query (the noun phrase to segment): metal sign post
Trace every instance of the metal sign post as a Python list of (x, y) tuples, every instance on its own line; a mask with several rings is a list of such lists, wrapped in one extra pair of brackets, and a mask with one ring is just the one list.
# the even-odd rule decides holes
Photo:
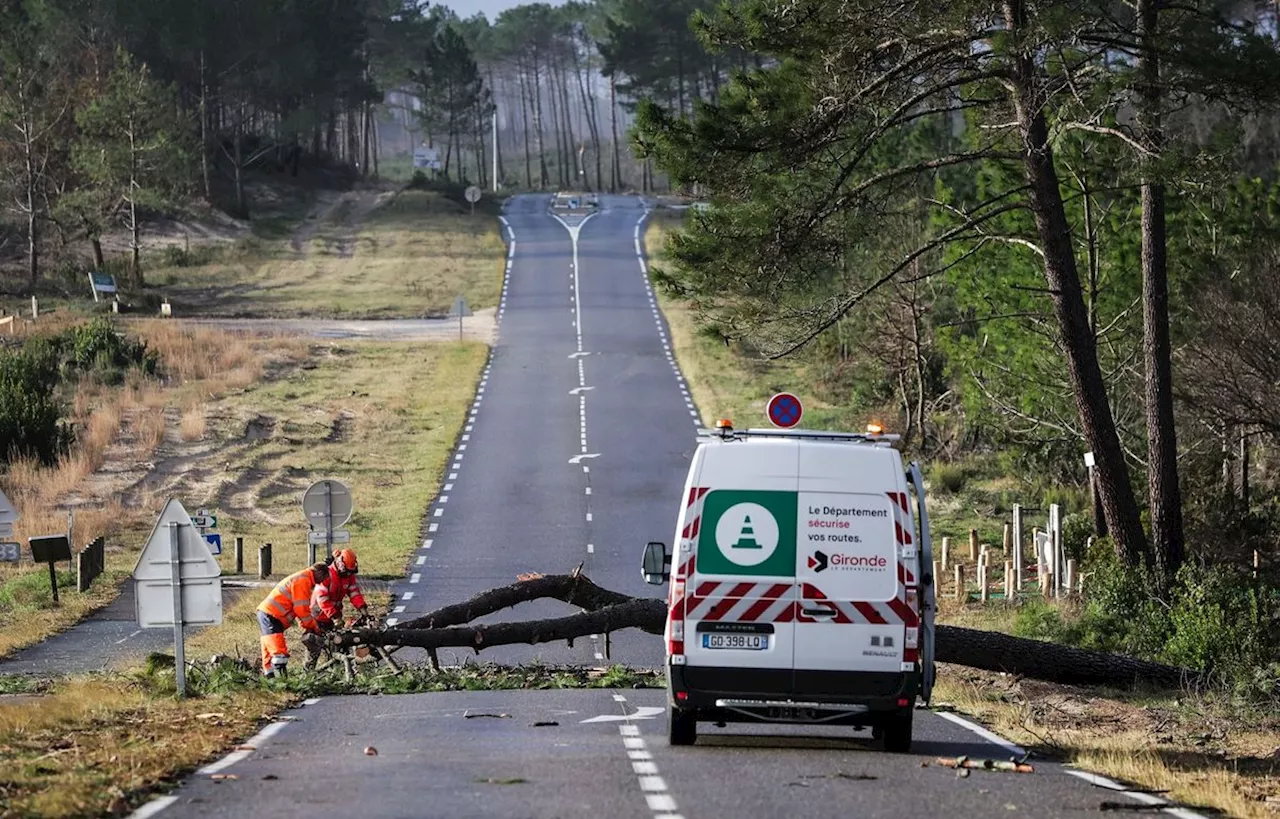
[(459, 295), (455, 300), (448, 317), (457, 317), (459, 324), (459, 338), (460, 342), (464, 340), (463, 329), (463, 321), (464, 317), (474, 315), (465, 296)]
[(335, 543), (348, 542), (349, 534), (339, 528), (350, 519), (353, 507), (350, 491), (341, 481), (329, 479), (316, 482), (304, 493), (302, 505), (304, 515), (310, 526), (308, 541), (310, 562), (315, 564), (317, 556), (316, 547), (322, 544), (326, 547), (326, 556), (331, 555)]
[(184, 626), (216, 625), (222, 622), (221, 569), (180, 502), (171, 498), (163, 510), (134, 567), (136, 616), (140, 628), (174, 628), (176, 685), (180, 697), (186, 694)]
[(173, 618), (175, 653), (175, 667), (177, 691), (179, 697), (185, 696), (185, 638), (183, 624), (182, 580), (180, 540), (180, 522), (171, 522), (167, 524), (170, 535), (170, 579), (173, 595)]

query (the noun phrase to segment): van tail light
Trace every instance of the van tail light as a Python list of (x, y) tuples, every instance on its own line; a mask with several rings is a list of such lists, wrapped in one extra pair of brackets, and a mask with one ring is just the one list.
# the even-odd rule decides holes
[(684, 691), (677, 691), (675, 694), (675, 698), (679, 701), (687, 701), (688, 697), (688, 692)]
[(905, 629), (905, 648), (910, 649), (918, 649), (919, 630), (918, 627), (909, 627)]
[(678, 664), (683, 661), (684, 647), (684, 627), (686, 582), (682, 579), (676, 579), (672, 586), (672, 603), (669, 614), (667, 653), (674, 663)]

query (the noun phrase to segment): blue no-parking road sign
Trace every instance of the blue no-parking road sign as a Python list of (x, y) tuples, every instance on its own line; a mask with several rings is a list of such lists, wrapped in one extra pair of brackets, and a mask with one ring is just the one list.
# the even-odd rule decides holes
[(790, 428), (796, 426), (802, 418), (803, 410), (800, 400), (795, 396), (789, 393), (779, 393), (771, 398), (767, 406), (767, 414), (771, 423), (782, 428)]

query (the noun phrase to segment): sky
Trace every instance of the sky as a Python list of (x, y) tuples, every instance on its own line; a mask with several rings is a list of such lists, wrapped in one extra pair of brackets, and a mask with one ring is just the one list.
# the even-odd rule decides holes
[[(524, 4), (530, 0), (439, 0), (439, 4), (453, 9), (460, 17), (466, 18), (482, 11), (491, 22), (503, 10)], [(560, 5), (564, 0), (542, 0), (553, 5)]]

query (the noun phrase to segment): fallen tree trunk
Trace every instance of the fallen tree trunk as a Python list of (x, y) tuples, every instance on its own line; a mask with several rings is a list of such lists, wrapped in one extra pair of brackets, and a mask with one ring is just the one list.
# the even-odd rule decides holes
[[(633, 601), (637, 598), (604, 589), (576, 570), (567, 575), (533, 576), (507, 586), (484, 591), (461, 603), (443, 607), (398, 625), (397, 630), (437, 629), (467, 623), (479, 618), (524, 602), (547, 598), (556, 599), (589, 611)], [(655, 633), (662, 633), (663, 624), (659, 623)]]
[(937, 625), (935, 658), (939, 661), (1059, 683), (1076, 684), (1099, 684), (1125, 687), (1139, 685), (1173, 688), (1198, 682), (1200, 675), (1190, 670), (1146, 661), (1126, 656), (1082, 649), (995, 632), (943, 625)]
[[(501, 645), (546, 643), (580, 638), (634, 627), (656, 636), (663, 633), (666, 615), (665, 600), (636, 598), (601, 588), (576, 571), (568, 575), (537, 576), (479, 594), (462, 603), (444, 607), (393, 628), (382, 630), (362, 629), (343, 632), (335, 638), (343, 645), (370, 644), (424, 648), (433, 655), (437, 648), (464, 647), (476, 651)], [(1010, 636), (1002, 633), (941, 625), (936, 627), (936, 657), (938, 661), (1059, 683), (1128, 686), (1140, 684), (1162, 687), (1177, 687), (1200, 682), (1200, 675), (1192, 671), (1128, 657)], [(557, 618), (489, 624), (464, 625), (473, 620), (522, 603), (544, 598), (558, 599), (584, 610), (579, 613)]]

